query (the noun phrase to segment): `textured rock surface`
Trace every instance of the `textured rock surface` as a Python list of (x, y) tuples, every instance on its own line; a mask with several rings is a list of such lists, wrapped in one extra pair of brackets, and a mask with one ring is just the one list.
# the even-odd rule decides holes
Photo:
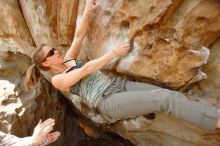
[(20, 0), (21, 7), (26, 21), (29, 29), (31, 33), (33, 39), (36, 45), (39, 46), (40, 44), (44, 44), (57, 45), (57, 41), (55, 39), (55, 33), (54, 35), (53, 30), (50, 26), (49, 20), (47, 16), (46, 5), (45, 1), (33, 1), (29, 0), (25, 1), (26, 0)]
[(219, 53), (220, 47), (220, 40), (217, 40), (210, 48), (211, 51), (210, 58), (207, 65), (204, 68), (204, 70), (207, 74), (207, 78), (198, 83), (191, 87), (191, 91), (194, 98), (202, 98), (202, 99), (210, 101), (213, 104), (219, 107), (220, 107), (219, 97), (220, 97), (219, 91), (220, 89), (220, 83), (219, 78), (220, 72), (220, 68), (219, 64), (220, 64), (219, 60), (219, 56), (220, 52)]
[[(131, 75), (135, 77), (142, 77), (150, 79), (174, 89), (178, 89), (182, 87), (200, 80), (204, 78), (205, 74), (200, 71), (200, 67), (206, 63), (209, 56), (209, 50), (201, 46), (203, 45), (207, 47), (214, 42), (216, 38), (220, 36), (219, 29), (220, 29), (219, 22), (220, 5), (218, 1), (201, 1), (197, 2), (181, 1), (167, 1), (159, 0), (155, 1), (145, 0), (134, 1), (122, 0), (117, 1), (101, 1), (102, 8), (100, 8), (94, 16), (91, 23), (91, 28), (88, 34), (88, 41), (85, 43), (90, 59), (96, 58), (105, 52), (109, 51), (114, 48), (116, 44), (124, 43), (133, 40), (133, 49), (129, 55), (122, 59), (116, 69), (116, 71), (125, 74)], [(215, 14), (207, 13), (205, 10), (215, 10)], [(175, 17), (182, 16), (179, 18)], [(187, 11), (185, 10), (187, 6)]]
[(26, 23), (20, 8), (19, 6), (19, 2), (16, 0), (11, 0), (7, 1), (4, 0), (0, 1), (0, 6), (1, 10), (0, 17), (0, 35), (5, 37), (9, 37), (16, 36), (23, 40), (27, 42), (31, 45), (33, 45), (34, 42), (33, 41), (28, 28), (27, 27)]
[(218, 137), (204, 136), (202, 135), (205, 135), (206, 131), (200, 129), (192, 125), (174, 117), (169, 116), (162, 114), (157, 113), (155, 119), (153, 120), (148, 120), (144, 117), (139, 117), (134, 119), (130, 119), (125, 121), (120, 122), (112, 126), (110, 130), (115, 131), (124, 137), (128, 137), (131, 141), (137, 145), (146, 146), (144, 145), (157, 146), (195, 146), (199, 145), (206, 146), (210, 145), (214, 146), (218, 146), (219, 144)]
[(38, 46), (42, 44), (49, 44), (55, 47), (61, 46), (66, 47), (64, 46), (69, 46), (72, 41), (75, 27), (75, 20), (77, 15), (78, 1), (79, 0), (63, 0), (62, 2), (57, 0), (44, 0), (40, 1), (24, 0), (20, 0), (20, 2), (25, 19), (28, 25), (28, 27), (35, 42), (37, 46)]
[[(219, 0), (145, 0), (97, 0), (102, 4), (92, 16), (90, 23), (90, 28), (82, 46), (81, 55), (84, 60), (90, 60), (96, 58), (113, 49), (116, 45), (121, 43), (130, 42), (133, 48), (129, 54), (120, 60), (114, 60), (107, 65), (105, 69), (142, 81), (156, 84), (177, 90), (188, 91), (186, 95), (192, 99), (201, 98), (207, 100), (216, 106), (220, 106), (219, 99), (219, 88), (220, 84), (218, 80), (220, 37), (220, 4)], [(27, 68), (30, 64), (28, 57), (26, 55), (30, 56), (32, 50), (37, 46), (44, 43), (57, 47), (63, 52), (70, 46), (73, 36), (75, 25), (80, 22), (83, 9), (85, 5), (85, 0), (62, 0), (62, 2), (58, 0), (1, 0), (0, 5), (1, 10), (0, 17), (0, 90), (0, 129), (4, 131), (22, 136), (30, 135), (34, 127), (40, 118), (54, 117), (57, 121), (57, 129), (64, 133), (61, 138), (55, 145), (74, 145), (79, 139), (85, 137), (73, 116), (73, 113), (69, 111), (66, 102), (58, 97), (57, 92), (44, 80), (33, 90), (29, 92), (25, 91), (22, 83)], [(100, 128), (108, 132), (110, 131), (119, 134), (137, 145), (152, 145), (171, 146), (182, 145), (192, 146), (196, 145), (209, 146), (220, 146), (218, 137), (201, 136), (208, 131), (206, 131), (176, 118), (158, 113), (155, 120), (149, 120), (144, 117), (140, 117), (118, 122), (112, 125), (105, 125), (99, 124), (104, 122), (100, 115), (80, 104), (79, 98), (71, 98), (72, 101), (90, 120), (83, 118), (78, 120), (86, 125), (93, 128), (94, 132), (84, 129), (87, 134), (96, 137), (100, 137)], [(97, 127), (94, 123), (99, 123)]]

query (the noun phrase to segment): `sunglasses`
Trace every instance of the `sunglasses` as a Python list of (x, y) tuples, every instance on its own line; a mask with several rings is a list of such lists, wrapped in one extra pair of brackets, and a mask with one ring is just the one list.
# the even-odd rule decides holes
[(50, 57), (54, 55), (56, 50), (55, 48), (52, 48), (47, 54), (44, 60), (45, 61), (47, 57)]

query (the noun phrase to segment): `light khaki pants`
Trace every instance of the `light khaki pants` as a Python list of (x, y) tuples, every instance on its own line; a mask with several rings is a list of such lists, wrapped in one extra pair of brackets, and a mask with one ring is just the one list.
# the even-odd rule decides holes
[(112, 94), (112, 95), (105, 97), (98, 103), (98, 108), (100, 112), (105, 115), (109, 118), (116, 119), (125, 119), (131, 117), (142, 115), (159, 111), (165, 112), (165, 113), (174, 115), (185, 120), (195, 124), (199, 126), (213, 131), (216, 127), (217, 120), (219, 116), (218, 113), (218, 109), (206, 103), (200, 102), (194, 102), (190, 101), (182, 94), (178, 92), (143, 83), (138, 82), (126, 81), (125, 86), (125, 91)]

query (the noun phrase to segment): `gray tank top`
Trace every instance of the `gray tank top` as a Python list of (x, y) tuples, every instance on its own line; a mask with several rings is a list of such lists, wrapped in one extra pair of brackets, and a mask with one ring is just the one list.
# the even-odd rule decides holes
[(82, 79), (76, 84), (72, 86), (71, 85), (70, 92), (79, 96), (83, 98), (83, 100), (85, 100), (90, 103), (96, 108), (99, 101), (102, 97), (104, 93), (107, 89), (114, 81), (116, 79), (115, 77), (111, 77), (104, 74), (99, 71), (96, 72), (88, 75)]

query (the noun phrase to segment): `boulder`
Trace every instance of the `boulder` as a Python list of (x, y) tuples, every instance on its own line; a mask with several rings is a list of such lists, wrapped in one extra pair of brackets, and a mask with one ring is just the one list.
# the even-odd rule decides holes
[[(161, 113), (150, 114), (111, 123), (107, 122), (96, 110), (82, 102), (80, 97), (70, 94), (66, 96), (66, 101), (60, 93), (52, 87), (50, 83), (43, 78), (41, 80), (34, 89), (28, 92), (25, 89), (23, 84), (25, 73), (30, 64), (30, 55), (34, 48), (44, 43), (56, 47), (64, 54), (71, 44), (74, 34), (75, 28), (80, 22), (85, 4), (85, 0), (63, 0), (62, 2), (57, 0), (43, 0), (39, 1), (23, 0), (10, 0), (8, 1), (0, 1), (0, 7), (2, 11), (0, 15), (0, 74), (1, 78), (0, 83), (1, 96), (0, 101), (0, 127), (2, 131), (21, 136), (31, 135), (34, 127), (40, 118), (45, 119), (51, 117), (56, 119), (57, 123), (55, 129), (62, 131), (61, 139), (53, 145), (76, 145), (77, 141), (86, 137), (85, 132), (88, 136), (96, 138), (107, 137), (108, 133), (114, 133), (121, 136), (136, 145), (186, 146), (216, 146), (220, 145), (218, 136), (214, 136), (207, 131), (175, 117)], [(82, 46), (79, 59), (86, 61), (94, 59), (110, 51), (119, 44), (124, 43), (130, 43), (132, 48), (128, 55), (120, 59), (116, 58), (104, 67), (103, 70), (135, 80), (156, 85), (183, 92), (191, 100), (202, 99), (206, 100), (214, 105), (219, 107), (219, 103), (218, 58), (220, 30), (220, 5), (219, 0), (166, 0), (157, 0), (153, 1), (149, 0), (110, 0), (104, 1), (98, 0), (101, 5), (93, 14), (90, 21), (89, 30)], [(79, 125), (84, 129), (84, 133), (79, 126)]]

